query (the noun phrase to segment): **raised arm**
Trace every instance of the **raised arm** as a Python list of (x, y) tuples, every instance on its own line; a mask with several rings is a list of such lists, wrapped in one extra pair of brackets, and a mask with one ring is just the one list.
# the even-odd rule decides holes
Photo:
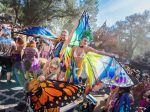
[(33, 34), (33, 37), (35, 37), (48, 40), (54, 42), (58, 42), (60, 40), (58, 38), (54, 39), (47, 36), (39, 36), (35, 34)]
[(113, 57), (117, 56), (116, 55), (112, 53), (108, 53), (104, 51), (100, 51), (88, 46), (85, 48), (86, 53), (87, 52), (93, 52), (99, 54), (108, 56)]
[(68, 42), (69, 44), (71, 40), (74, 32), (77, 27), (79, 20), (75, 23), (75, 24), (72, 30), (71, 31), (70, 35), (68, 37)]
[(53, 42), (59, 42), (59, 41), (58, 37), (57, 39), (50, 38), (46, 36), (40, 36), (41, 39), (45, 39)]
[(70, 36), (69, 34), (67, 44), (69, 44), (73, 36), (73, 34), (79, 23), (79, 18), (74, 22), (74, 26), (72, 30), (71, 31)]

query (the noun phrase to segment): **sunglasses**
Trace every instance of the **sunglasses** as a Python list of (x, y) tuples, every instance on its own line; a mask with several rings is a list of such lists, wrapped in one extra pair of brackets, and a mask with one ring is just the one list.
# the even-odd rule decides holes
[(55, 66), (51, 66), (51, 70), (52, 69), (56, 70), (58, 68)]

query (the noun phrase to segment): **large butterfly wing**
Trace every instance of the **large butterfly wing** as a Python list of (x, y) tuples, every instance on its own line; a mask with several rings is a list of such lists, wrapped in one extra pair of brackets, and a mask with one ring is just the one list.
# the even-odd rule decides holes
[(85, 88), (84, 90), (84, 86), (76, 86), (73, 84), (68, 83), (64, 82), (52, 81), (47, 81), (40, 83), (39, 87), (33, 92), (29, 95), (31, 95), (31, 106), (35, 112), (36, 111), (37, 111), (45, 109), (56, 108), (64, 106), (74, 101), (78, 98), (83, 95)]

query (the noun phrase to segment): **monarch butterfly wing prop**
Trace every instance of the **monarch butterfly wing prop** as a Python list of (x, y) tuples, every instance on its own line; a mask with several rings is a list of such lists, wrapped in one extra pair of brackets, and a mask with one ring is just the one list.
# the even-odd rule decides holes
[(84, 62), (83, 60), (84, 63), (83, 63), (85, 67), (84, 68), (89, 79), (91, 87), (93, 87), (94, 88), (95, 86), (100, 84), (101, 82), (101, 81), (106, 84), (114, 85), (118, 86), (125, 87), (133, 85), (133, 83), (132, 81), (123, 68), (115, 59), (107, 56), (101, 55), (95, 53), (89, 52), (89, 54), (88, 52), (84, 58)]
[(81, 96), (84, 92), (84, 86), (76, 86), (72, 84), (64, 82), (58, 81), (60, 82), (56, 81), (48, 81), (47, 79), (47, 81), (40, 83), (39, 87), (33, 92), (30, 93), (31, 97), (31, 107), (32, 107), (34, 111), (38, 111), (41, 110), (41, 111), (46, 108), (47, 109), (61, 107), (66, 105), (74, 101)]

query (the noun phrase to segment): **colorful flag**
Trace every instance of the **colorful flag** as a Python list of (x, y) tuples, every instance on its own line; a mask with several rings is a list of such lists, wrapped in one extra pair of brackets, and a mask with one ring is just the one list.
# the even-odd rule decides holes
[(89, 15), (85, 12), (84, 12), (81, 17), (79, 21), (79, 23), (76, 29), (73, 34), (72, 38), (69, 44), (70, 45), (74, 46), (72, 45), (79, 46), (81, 39), (86, 36), (90, 42), (91, 40), (92, 42), (93, 38), (90, 28), (89, 23)]
[(44, 36), (53, 37), (51, 38), (56, 38), (56, 36), (50, 31), (46, 28), (44, 27), (29, 27), (29, 28), (22, 30), (18, 32), (14, 32), (17, 33), (26, 35), (31, 36), (34, 34)]

